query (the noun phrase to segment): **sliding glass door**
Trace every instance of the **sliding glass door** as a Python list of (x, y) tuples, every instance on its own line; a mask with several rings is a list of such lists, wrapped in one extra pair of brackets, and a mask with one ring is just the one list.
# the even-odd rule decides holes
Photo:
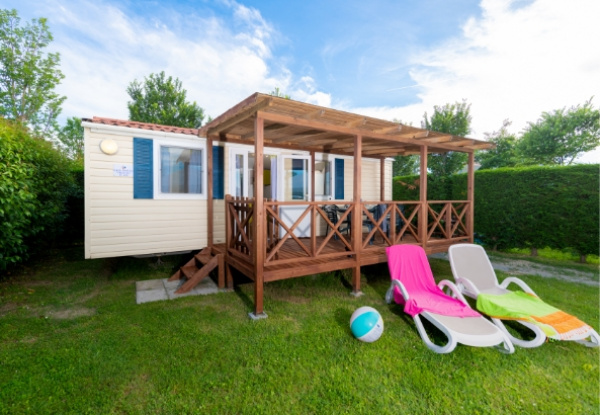
[[(296, 155), (292, 156), (282, 156), (282, 182), (280, 200), (285, 201), (310, 201), (310, 156), (305, 156)], [(282, 206), (280, 212), (282, 220), (290, 227), (299, 219), (303, 212), (307, 209), (308, 205), (295, 205), (293, 206)], [(307, 215), (295, 230), (295, 235), (299, 237), (310, 237), (310, 215)], [(281, 229), (281, 236), (285, 235), (285, 230)]]

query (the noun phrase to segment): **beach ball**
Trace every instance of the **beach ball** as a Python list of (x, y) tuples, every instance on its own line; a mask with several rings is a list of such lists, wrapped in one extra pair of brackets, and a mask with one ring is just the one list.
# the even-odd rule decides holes
[(353, 334), (358, 340), (365, 342), (373, 342), (379, 339), (383, 332), (384, 326), (382, 318), (377, 310), (368, 306), (363, 306), (355, 310), (350, 319), (350, 327)]

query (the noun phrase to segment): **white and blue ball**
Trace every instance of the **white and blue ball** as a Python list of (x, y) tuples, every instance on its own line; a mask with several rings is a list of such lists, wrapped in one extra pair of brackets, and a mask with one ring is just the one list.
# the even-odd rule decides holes
[(368, 306), (363, 306), (355, 310), (350, 319), (350, 327), (353, 334), (358, 340), (370, 343), (379, 339), (383, 332), (384, 326), (382, 318), (377, 310)]

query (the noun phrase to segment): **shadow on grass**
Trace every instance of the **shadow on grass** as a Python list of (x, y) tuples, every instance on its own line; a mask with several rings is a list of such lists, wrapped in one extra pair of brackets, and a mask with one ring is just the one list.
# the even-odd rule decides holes
[(339, 326), (344, 328), (348, 335), (352, 336), (353, 335), (350, 329), (350, 325), (351, 311), (350, 313), (347, 309), (341, 308), (337, 308), (334, 312), (335, 321), (337, 322)]

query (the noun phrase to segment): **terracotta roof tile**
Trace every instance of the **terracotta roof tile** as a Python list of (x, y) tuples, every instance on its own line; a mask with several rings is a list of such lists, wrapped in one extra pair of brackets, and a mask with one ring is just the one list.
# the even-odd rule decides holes
[(85, 120), (94, 123), (126, 127), (133, 128), (172, 133), (194, 135), (198, 135), (199, 130), (197, 129), (178, 127), (132, 121), (98, 117), (94, 116), (91, 120), (87, 119)]

